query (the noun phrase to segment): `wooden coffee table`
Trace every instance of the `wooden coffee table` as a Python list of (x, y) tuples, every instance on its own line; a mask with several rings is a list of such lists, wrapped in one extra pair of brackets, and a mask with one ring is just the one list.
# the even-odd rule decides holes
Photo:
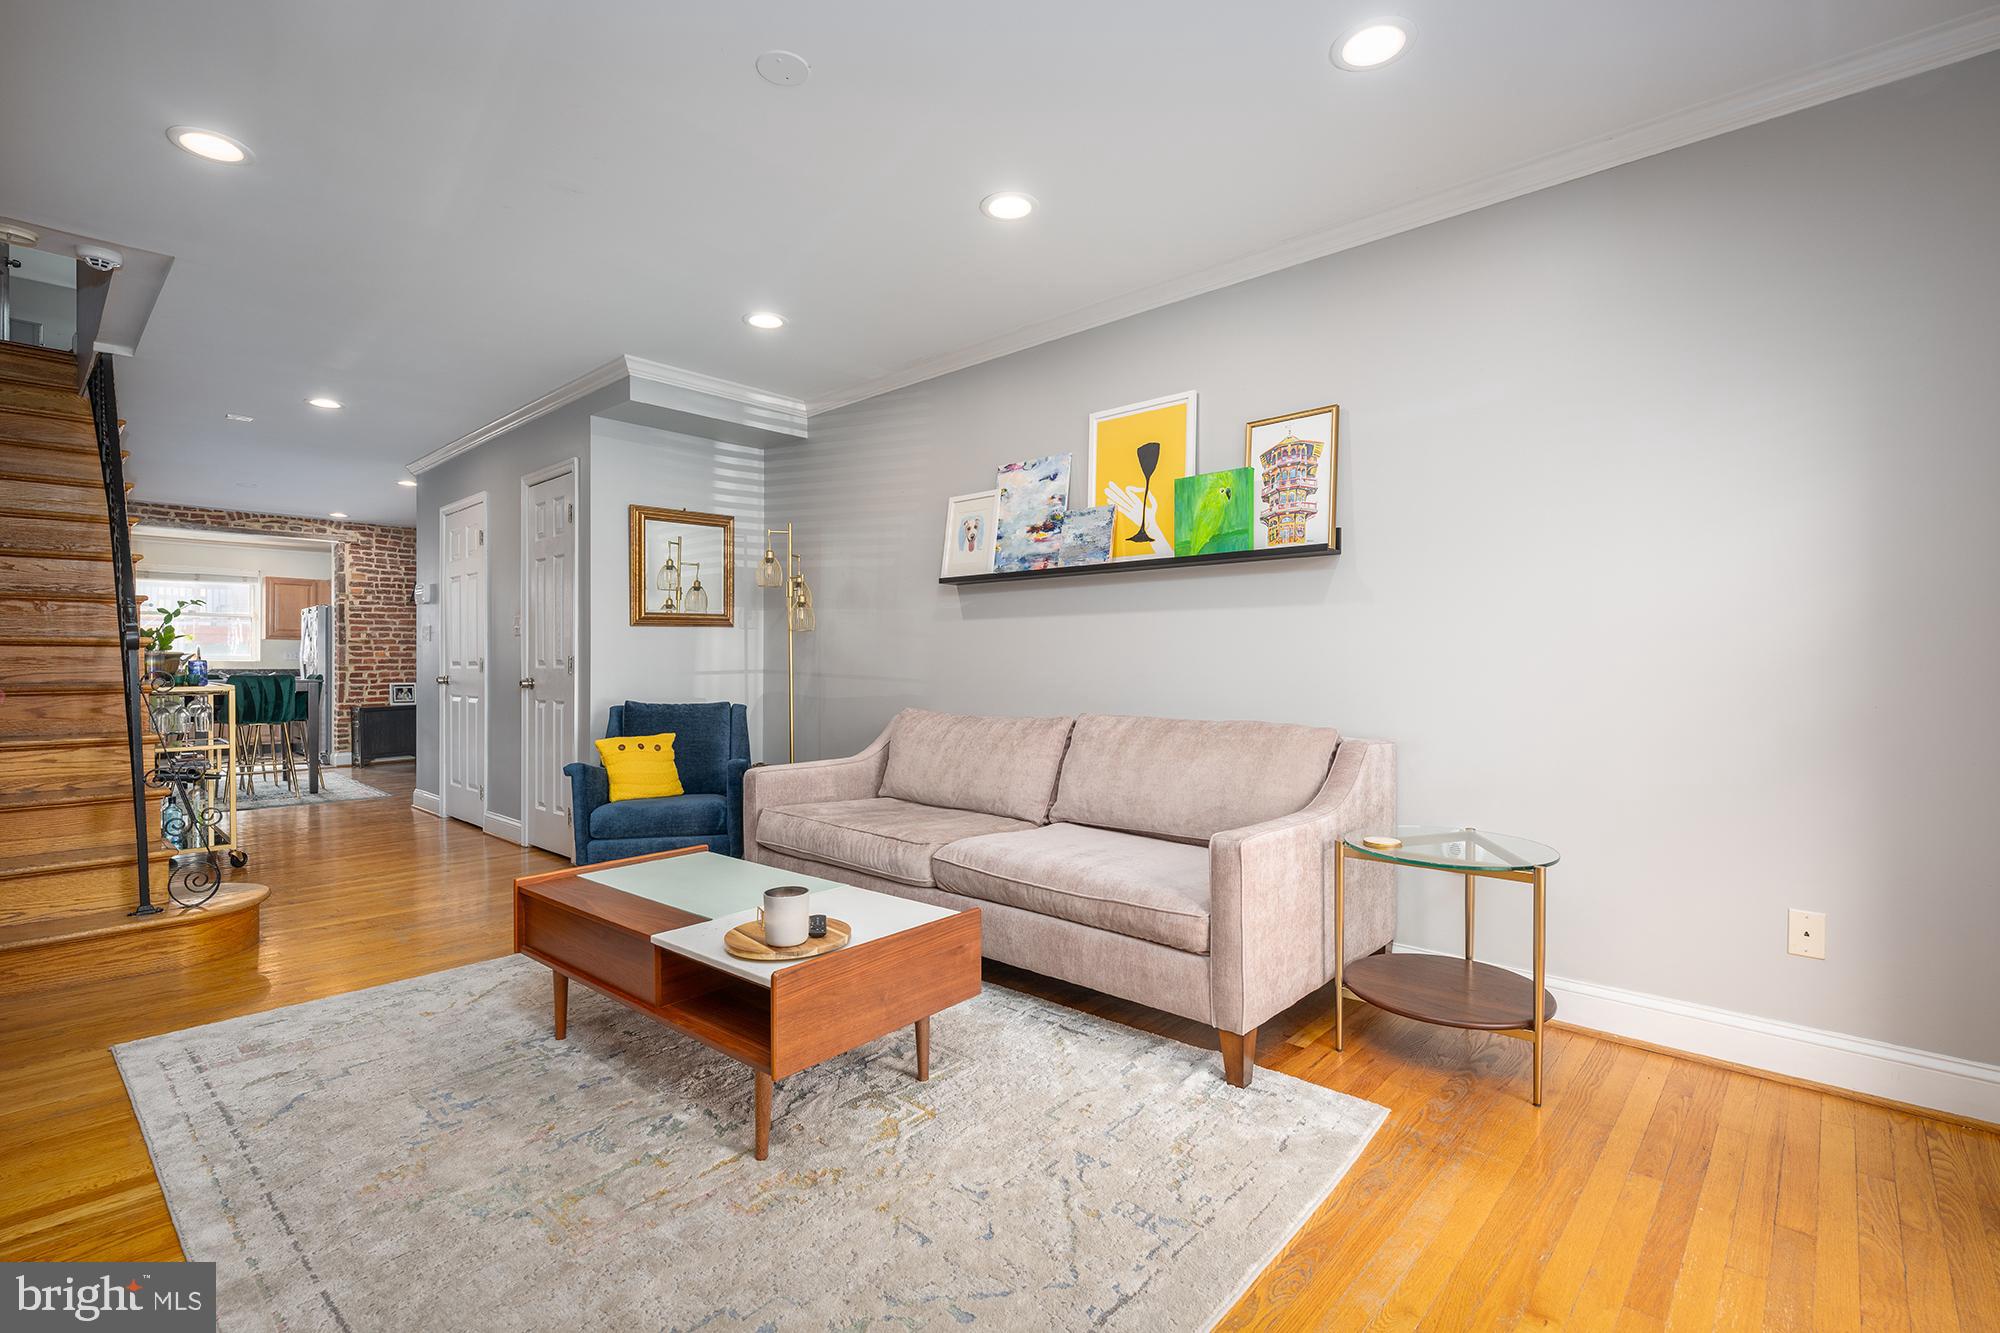
[[(572, 978), (749, 1066), (754, 1073), (755, 1157), (768, 1157), (773, 1082), (913, 1024), (918, 1080), (928, 1078), (930, 1017), (980, 992), (981, 923), (979, 910), (954, 911), (692, 848), (520, 878), (515, 881), (515, 949), (553, 971), (554, 1036), (566, 1037), (568, 984)], [(760, 963), (734, 958), (721, 945), (728, 928), (754, 917), (765, 888), (800, 883), (812, 891), (811, 910), (844, 920), (854, 928), (850, 944), (830, 954), (788, 962)]]

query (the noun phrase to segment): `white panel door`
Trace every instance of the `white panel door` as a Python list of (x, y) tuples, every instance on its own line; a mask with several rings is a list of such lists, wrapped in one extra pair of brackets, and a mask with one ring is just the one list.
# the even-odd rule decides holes
[(566, 855), (574, 850), (570, 819), (570, 784), (562, 769), (576, 759), (575, 597), (576, 593), (575, 476), (566, 472), (528, 486), (523, 515), (523, 548), (528, 569), (523, 605), (523, 673), (520, 683), (525, 696), (525, 776), (527, 836), (531, 844)]
[(448, 816), (481, 825), (485, 815), (487, 610), (485, 502), (481, 498), (446, 512), (444, 519), (444, 583), (442, 600), (444, 685), (443, 742), (444, 811)]

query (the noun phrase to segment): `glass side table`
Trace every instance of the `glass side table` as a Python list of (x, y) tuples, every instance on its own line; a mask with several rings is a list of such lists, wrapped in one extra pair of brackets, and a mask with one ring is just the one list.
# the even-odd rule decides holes
[[(1560, 859), (1555, 849), (1518, 837), (1473, 829), (1398, 825), (1392, 835), (1352, 834), (1337, 844), (1334, 871), (1335, 935), (1335, 1047), (1344, 1050), (1344, 1003), (1349, 997), (1416, 1021), (1512, 1036), (1532, 1042), (1533, 1105), (1542, 1105), (1544, 1024), (1555, 1013), (1555, 998), (1545, 990), (1545, 869)], [(1375, 954), (1344, 964), (1344, 869), (1349, 858), (1461, 874), (1464, 881), (1464, 960), (1429, 954)], [(1531, 884), (1533, 892), (1533, 978), (1474, 960), (1476, 881), (1479, 877)], [(1397, 845), (1368, 845), (1392, 838)]]

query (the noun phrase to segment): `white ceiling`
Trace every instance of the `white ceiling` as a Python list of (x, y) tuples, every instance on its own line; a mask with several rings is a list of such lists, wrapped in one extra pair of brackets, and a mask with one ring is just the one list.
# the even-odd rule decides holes
[[(2000, 8), (1952, 0), (1612, 3), (1595, 0), (1332, 0), (1091, 0), (662, 3), (658, 0), (355, 0), (300, 6), (257, 0), (3, 0), (0, 20), (0, 215), (174, 256), (172, 270), (121, 387), (141, 491), (149, 497), (409, 522), (414, 498), (394, 485), (405, 464), (617, 355), (632, 354), (825, 406), (2000, 43)], [(1399, 63), (1357, 76), (1326, 60), (1334, 36), (1385, 11), (1412, 19), (1416, 40)], [(163, 137), (174, 123), (219, 129), (250, 144), (255, 161), (235, 169), (188, 158)], [(761, 82), (752, 61), (775, 46), (811, 60), (811, 81), (789, 90)], [(976, 203), (1000, 187), (1031, 191), (1043, 207), (1024, 224), (991, 223)], [(740, 323), (753, 307), (783, 311), (791, 326), (765, 335)], [(348, 406), (325, 414), (301, 401), (324, 391)]]

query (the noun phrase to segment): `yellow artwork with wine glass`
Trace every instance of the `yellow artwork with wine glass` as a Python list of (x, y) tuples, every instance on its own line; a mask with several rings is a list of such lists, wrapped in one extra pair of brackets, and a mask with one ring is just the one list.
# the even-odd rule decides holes
[(1109, 505), (1114, 512), (1110, 559), (1170, 558), (1175, 554), (1174, 513), (1175, 481), (1191, 473), (1196, 451), (1197, 395), (1192, 391), (1091, 414), (1087, 506)]

